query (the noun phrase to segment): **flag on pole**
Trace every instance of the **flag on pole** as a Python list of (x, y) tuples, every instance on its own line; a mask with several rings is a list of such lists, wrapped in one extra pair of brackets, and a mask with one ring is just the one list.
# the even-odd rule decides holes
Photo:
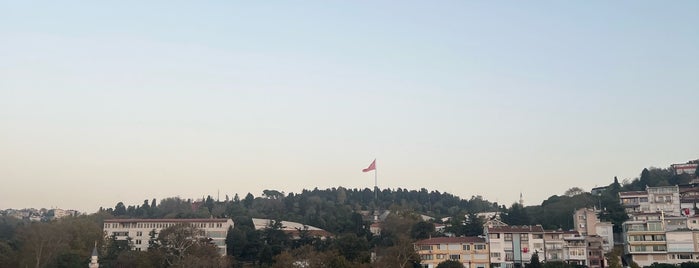
[(370, 166), (362, 170), (362, 172), (368, 172), (374, 170), (376, 170), (376, 159), (369, 165)]

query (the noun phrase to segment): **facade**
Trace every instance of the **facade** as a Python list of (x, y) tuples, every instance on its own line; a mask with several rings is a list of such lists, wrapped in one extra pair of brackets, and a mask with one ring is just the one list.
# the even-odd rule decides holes
[(662, 211), (663, 213), (671, 215), (681, 215), (681, 205), (679, 186), (674, 186), (646, 187), (646, 191), (640, 191), (620, 192), (619, 195), (620, 201), (628, 214), (647, 213), (654, 213)]
[(583, 236), (598, 236), (602, 237), (603, 248), (605, 253), (611, 252), (614, 243), (613, 236), (613, 224), (609, 222), (601, 222), (597, 216), (600, 211), (588, 208), (582, 208), (575, 211), (573, 216), (574, 218), (574, 229)]
[(225, 240), (229, 228), (234, 226), (232, 219), (108, 219), (104, 221), (104, 234), (109, 237), (113, 235), (119, 240), (124, 240), (131, 239), (133, 246), (133, 250), (140, 251), (147, 251), (151, 232), (159, 233), (163, 229), (173, 226), (185, 224), (190, 225), (203, 230), (205, 234), (217, 247), (220, 254), (225, 256), (226, 252)]
[(535, 226), (505, 226), (485, 227), (484, 232), (487, 242), (490, 247), (490, 257), (491, 267), (496, 268), (519, 268), (530, 262), (531, 257), (533, 253), (538, 252), (540, 261), (545, 261), (544, 230), (539, 224)]
[(563, 256), (564, 262), (571, 264), (585, 266), (587, 265), (587, 244), (585, 240), (586, 238), (582, 236), (576, 231), (568, 231), (563, 233)]
[(453, 260), (461, 262), (467, 268), (488, 268), (490, 263), (490, 254), (488, 246), (485, 239), (478, 237), (437, 237), (418, 241), (413, 244), (421, 260), (421, 267), (426, 268), (434, 268), (440, 263), (449, 260)]
[(699, 165), (699, 160), (695, 160), (689, 162), (685, 164), (675, 164), (671, 165), (672, 169), (674, 170), (676, 175), (685, 174), (695, 174), (696, 170)]
[(548, 261), (565, 262), (564, 253), (564, 247), (565, 243), (563, 237), (564, 232), (561, 230), (556, 230), (552, 231), (545, 231), (544, 236), (545, 249), (544, 254), (544, 258), (541, 258), (541, 254), (539, 259), (544, 259)]
[(596, 235), (592, 235), (585, 237), (585, 241), (587, 244), (586, 252), (587, 250), (587, 266), (590, 268), (599, 268), (606, 267), (605, 259), (604, 255), (605, 251), (604, 246), (604, 238)]

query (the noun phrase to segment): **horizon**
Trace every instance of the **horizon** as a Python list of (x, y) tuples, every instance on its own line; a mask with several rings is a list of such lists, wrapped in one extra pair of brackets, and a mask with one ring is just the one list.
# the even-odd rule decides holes
[(256, 197), (266, 188), (298, 193), (305, 188), (373, 188), (374, 176), (361, 171), (377, 158), (378, 188), (445, 190), (462, 198), (479, 195), (492, 202), (511, 205), (523, 193), (526, 205), (537, 204), (572, 187), (587, 189), (638, 177), (643, 168), (681, 163), (698, 158), (699, 146), (696, 102), (699, 98), (699, 39), (696, 1), (658, 2), (438, 2), (329, 3), (320, 1), (297, 3), (231, 3), (217, 0), (204, 3), (136, 2), (116, 3), (5, 3), (0, 13), (0, 108), (0, 207), (54, 207), (91, 211), (121, 203), (138, 205), (145, 196), (159, 200), (166, 197), (253, 193)]

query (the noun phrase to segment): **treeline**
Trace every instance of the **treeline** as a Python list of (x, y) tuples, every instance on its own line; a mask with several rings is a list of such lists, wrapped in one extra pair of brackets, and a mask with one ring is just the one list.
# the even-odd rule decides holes
[(285, 193), (274, 190), (265, 190), (259, 197), (249, 193), (242, 199), (236, 194), (231, 199), (227, 197), (223, 200), (216, 200), (209, 195), (197, 201), (181, 199), (177, 197), (165, 198), (158, 203), (154, 200), (144, 200), (143, 204), (126, 206), (121, 202), (117, 203), (114, 208), (100, 208), (100, 212), (105, 212), (117, 218), (231, 218), (238, 217), (280, 219), (298, 222), (320, 228), (336, 234), (348, 232), (355, 229), (356, 222), (354, 214), (361, 212), (372, 215), (386, 209), (397, 209), (411, 211), (439, 219), (452, 216), (461, 218), (468, 213), (502, 210), (497, 203), (492, 203), (479, 196), (474, 196), (469, 199), (462, 199), (452, 194), (426, 190), (386, 189), (376, 192), (369, 189), (348, 189), (341, 187), (322, 190), (304, 190), (300, 193)]

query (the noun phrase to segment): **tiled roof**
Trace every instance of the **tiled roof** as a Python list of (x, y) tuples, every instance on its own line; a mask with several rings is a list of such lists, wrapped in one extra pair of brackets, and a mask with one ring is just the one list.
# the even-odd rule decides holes
[(484, 238), (476, 237), (436, 237), (434, 238), (426, 239), (415, 242), (415, 244), (438, 244), (459, 243), (485, 243), (485, 239)]
[(107, 223), (121, 223), (144, 222), (159, 222), (157, 223), (164, 222), (171, 223), (175, 222), (176, 223), (199, 222), (213, 223), (222, 222), (226, 222), (230, 219), (220, 218), (216, 219), (208, 218), (203, 218), (199, 219), (105, 219), (104, 222)]

